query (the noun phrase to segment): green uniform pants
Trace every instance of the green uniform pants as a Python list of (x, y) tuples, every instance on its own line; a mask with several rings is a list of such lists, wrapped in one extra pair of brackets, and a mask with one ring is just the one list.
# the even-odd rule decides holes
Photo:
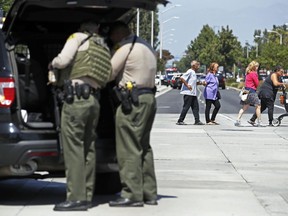
[(95, 182), (96, 151), (95, 149), (96, 129), (99, 117), (100, 107), (98, 100), (91, 94), (88, 99), (77, 99), (76, 95), (72, 104), (64, 103), (61, 118), (61, 136), (63, 147), (65, 165), (67, 182), (67, 201), (73, 201), (79, 200), (82, 201), (91, 201), (93, 197)]
[(124, 115), (121, 109), (121, 106), (118, 107), (116, 114), (116, 148), (122, 186), (121, 196), (135, 201), (141, 201), (157, 199), (157, 186), (154, 165), (153, 152), (150, 143), (150, 133), (153, 123), (156, 111), (156, 102), (154, 94), (144, 94), (139, 96), (139, 106), (134, 106), (132, 111), (129, 115)]

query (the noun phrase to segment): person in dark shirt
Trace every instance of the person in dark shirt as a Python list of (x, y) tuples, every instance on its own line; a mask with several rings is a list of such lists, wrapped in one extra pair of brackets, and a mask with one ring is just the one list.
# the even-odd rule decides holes
[[(280, 82), (280, 77), (283, 76), (284, 71), (282, 67), (280, 66), (276, 66), (273, 73), (270, 74), (265, 80), (260, 88), (259, 93), (258, 95), (261, 101), (261, 113), (268, 108), (268, 115), (269, 125), (267, 126), (273, 126), (272, 122), (273, 120), (274, 104), (276, 97), (278, 89), (282, 86), (285, 87), (285, 83)], [(254, 126), (255, 124), (256, 117), (256, 113), (254, 113), (250, 120), (249, 119), (248, 123)]]

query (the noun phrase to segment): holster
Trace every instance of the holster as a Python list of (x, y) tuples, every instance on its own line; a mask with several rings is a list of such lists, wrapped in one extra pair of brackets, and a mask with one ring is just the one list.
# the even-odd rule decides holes
[(64, 80), (64, 101), (69, 104), (72, 104), (74, 101), (74, 88), (72, 84), (72, 81), (70, 80)]
[(132, 109), (132, 105), (131, 103), (129, 91), (126, 89), (122, 88), (121, 91), (121, 106), (122, 112), (126, 115), (131, 113)]
[(134, 106), (138, 106), (139, 104), (139, 97), (138, 99), (139, 95), (139, 92), (137, 87), (135, 85), (130, 92), (131, 100)]
[(116, 104), (120, 104), (119, 103), (123, 106), (121, 106), (122, 111), (125, 115), (131, 113), (131, 112), (133, 108), (132, 103), (134, 106), (138, 106), (139, 104), (139, 92), (137, 87), (135, 86), (130, 90), (129, 90), (126, 88), (120, 88), (116, 86), (113, 89), (114, 93), (115, 101), (116, 99)]

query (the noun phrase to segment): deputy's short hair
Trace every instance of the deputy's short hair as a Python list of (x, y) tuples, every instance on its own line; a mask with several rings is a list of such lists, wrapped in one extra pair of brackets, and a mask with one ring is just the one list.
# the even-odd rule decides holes
[(87, 32), (91, 34), (96, 33), (97, 33), (100, 25), (98, 25), (100, 24), (94, 21), (86, 21), (82, 23), (79, 29), (80, 32)]
[(125, 31), (126, 33), (130, 33), (130, 30), (128, 24), (124, 23), (126, 22), (121, 21), (117, 21), (113, 23), (110, 27), (109, 33), (111, 34), (112, 33), (115, 31), (120, 31), (118, 30)]

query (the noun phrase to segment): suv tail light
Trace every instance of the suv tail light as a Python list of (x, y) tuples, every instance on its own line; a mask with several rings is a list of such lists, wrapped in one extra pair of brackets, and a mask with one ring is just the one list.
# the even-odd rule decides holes
[(15, 98), (15, 84), (14, 79), (10, 77), (11, 78), (0, 78), (0, 107), (10, 107), (13, 102)]

